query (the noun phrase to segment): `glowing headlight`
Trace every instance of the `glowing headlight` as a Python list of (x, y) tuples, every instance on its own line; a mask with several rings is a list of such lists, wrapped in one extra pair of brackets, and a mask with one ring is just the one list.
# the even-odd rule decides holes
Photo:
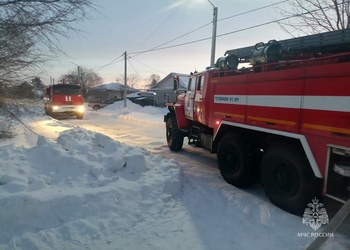
[(78, 109), (77, 107), (78, 112), (79, 112), (83, 113), (84, 111), (84, 106), (78, 106)]
[(52, 109), (53, 111), (57, 111), (59, 108), (59, 106), (53, 106)]

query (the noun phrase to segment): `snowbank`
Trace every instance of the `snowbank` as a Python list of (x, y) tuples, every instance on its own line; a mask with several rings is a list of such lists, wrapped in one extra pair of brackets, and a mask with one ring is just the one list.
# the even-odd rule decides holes
[(95, 133), (79, 128), (75, 128), (61, 133), (56, 142), (52, 142), (40, 136), (36, 146), (32, 148), (18, 147), (11, 145), (2, 147), (0, 153), (0, 199), (1, 209), (0, 218), (1, 224), (0, 249), (63, 249), (68, 247), (72, 249), (86, 249), (87, 245), (93, 246), (92, 241), (100, 239), (107, 240), (109, 236), (129, 231), (142, 222), (151, 222), (161, 214), (166, 212), (166, 208), (172, 204), (173, 197), (181, 192), (182, 178), (182, 170), (174, 161), (163, 159), (139, 148), (132, 148), (115, 141), (100, 133)]
[(134, 122), (146, 124), (151, 125), (155, 125), (164, 127), (164, 123), (163, 116), (168, 113), (168, 108), (162, 108), (150, 106), (145, 106), (143, 107), (128, 100), (127, 101), (127, 108), (124, 107), (124, 101), (119, 101), (106, 107), (98, 111), (105, 114), (111, 114), (114, 118), (118, 118)]

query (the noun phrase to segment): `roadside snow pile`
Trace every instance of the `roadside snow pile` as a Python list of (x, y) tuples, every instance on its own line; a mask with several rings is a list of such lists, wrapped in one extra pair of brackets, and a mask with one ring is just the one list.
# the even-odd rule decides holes
[(129, 231), (140, 223), (146, 223), (154, 221), (160, 215), (167, 213), (167, 208), (173, 206), (173, 197), (180, 193), (182, 188), (182, 169), (172, 160), (166, 160), (158, 156), (152, 155), (146, 150), (139, 148), (132, 148), (113, 140), (105, 135), (78, 128), (74, 128), (61, 133), (56, 142), (52, 142), (43, 137), (39, 137), (36, 146), (31, 148), (19, 147), (12, 145), (0, 147), (0, 218), (1, 224), (0, 249), (64, 249), (68, 247), (72, 249), (78, 249), (90, 244), (95, 240), (108, 241), (109, 235), (122, 234)]
[(143, 107), (128, 100), (127, 101), (127, 108), (124, 107), (124, 101), (119, 101), (114, 103), (99, 111), (99, 112), (104, 113), (110, 113), (112, 112), (114, 117), (116, 117), (133, 122), (160, 126), (164, 127), (163, 115), (168, 114), (168, 109), (164, 107), (164, 108), (157, 107), (151, 106), (147, 106)]

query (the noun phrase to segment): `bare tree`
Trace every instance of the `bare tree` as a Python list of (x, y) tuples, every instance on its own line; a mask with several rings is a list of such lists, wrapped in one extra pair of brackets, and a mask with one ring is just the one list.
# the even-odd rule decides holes
[(68, 37), (70, 32), (80, 32), (72, 24), (87, 18), (88, 9), (94, 9), (93, 5), (90, 0), (9, 0), (0, 2), (0, 85), (4, 85), (8, 84), (24, 75), (28, 70), (32, 70), (41, 63), (49, 58), (49, 54), (51, 55), (62, 51), (58, 45), (59, 38)]
[(97, 73), (90, 69), (86, 69), (82, 67), (79, 67), (78, 70), (73, 70), (66, 74), (61, 76), (60, 78), (63, 79), (72, 84), (80, 84), (82, 87), (84, 96), (86, 96), (88, 92), (90, 89), (103, 83), (103, 79)]
[(290, 0), (284, 5), (279, 10), (284, 18), (284, 21), (279, 21), (280, 27), (293, 36), (296, 35), (305, 35), (321, 33), (322, 32), (346, 29), (350, 28), (350, 0)]
[(127, 77), (128, 86), (132, 87), (133, 88), (140, 80), (141, 79), (139, 75), (134, 73), (135, 74), (129, 74)]
[(9, 94), (11, 89), (22, 82), (27, 81), (33, 77), (33, 71), (39, 70), (40, 64), (53, 57), (52, 56), (63, 52), (59, 46), (59, 39), (69, 37), (69, 34), (75, 34), (81, 31), (74, 28), (74, 24), (85, 19), (90, 18), (88, 14), (91, 9), (95, 10), (92, 0), (0, 0), (0, 137), (9, 135), (6, 131), (11, 125), (10, 120), (16, 119), (20, 121), (18, 117), (21, 114), (31, 115), (29, 111), (23, 112), (27, 105), (23, 104), (19, 99), (9, 98)]
[[(134, 86), (138, 84), (141, 80), (141, 78), (139, 74), (134, 73), (132, 74), (128, 74), (127, 77), (127, 83), (129, 87), (134, 88)], [(119, 77), (120, 77), (121, 80), (122, 78), (124, 82), (124, 76), (122, 73)], [(117, 81), (119, 81), (118, 78)]]
[(152, 74), (148, 79), (149, 84), (145, 86), (151, 89), (152, 88), (160, 81), (160, 76), (156, 74)]

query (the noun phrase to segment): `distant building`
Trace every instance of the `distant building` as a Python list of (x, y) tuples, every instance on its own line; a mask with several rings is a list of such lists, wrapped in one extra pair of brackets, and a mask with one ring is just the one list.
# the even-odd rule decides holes
[[(125, 88), (124, 84), (120, 83), (110, 83), (108, 84), (103, 84), (89, 90), (86, 101), (90, 101), (99, 99), (100, 100), (123, 100), (124, 98), (124, 88)], [(127, 95), (131, 93), (136, 92), (137, 90), (128, 86), (127, 89)]]
[[(185, 92), (187, 90), (188, 84), (188, 74), (179, 73), (175, 73), (173, 72), (167, 75), (167, 76), (157, 83), (149, 90), (153, 92), (154, 92), (153, 99), (153, 105), (158, 106), (165, 106), (166, 103), (172, 103), (176, 101), (176, 97), (180, 94)], [(178, 90), (174, 93), (174, 79), (175, 75), (179, 77), (179, 86)]]

